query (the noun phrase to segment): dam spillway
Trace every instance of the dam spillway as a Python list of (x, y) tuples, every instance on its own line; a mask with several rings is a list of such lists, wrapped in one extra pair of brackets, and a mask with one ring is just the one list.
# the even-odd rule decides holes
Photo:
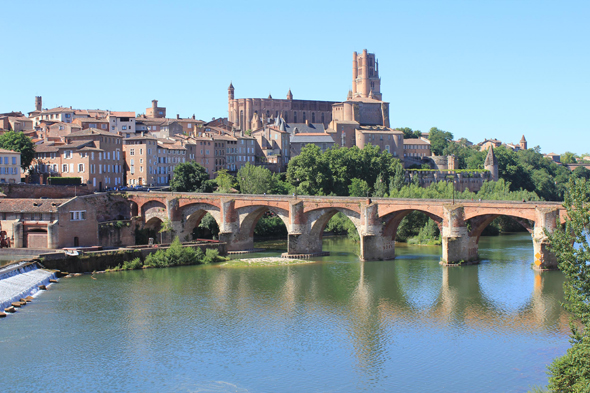
[(39, 286), (43, 285), (47, 286), (50, 282), (49, 280), (57, 277), (54, 272), (39, 267), (38, 263), (33, 263), (26, 261), (5, 266), (0, 269), (0, 312), (8, 307), (14, 302), (18, 301), (22, 298), (35, 294), (39, 290)]

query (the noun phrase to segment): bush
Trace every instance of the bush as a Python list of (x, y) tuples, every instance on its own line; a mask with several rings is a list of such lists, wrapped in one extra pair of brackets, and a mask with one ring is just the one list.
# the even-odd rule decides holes
[(142, 263), (140, 258), (138, 257), (130, 261), (125, 261), (122, 267), (122, 270), (133, 270), (140, 269), (143, 267), (143, 263)]
[(50, 185), (81, 185), (81, 178), (79, 177), (50, 177), (49, 176), (48, 181)]
[(227, 260), (219, 255), (218, 249), (207, 249), (205, 255), (201, 249), (196, 250), (190, 247), (183, 247), (177, 236), (167, 250), (160, 250), (147, 256), (145, 262), (146, 266), (159, 268), (164, 267), (184, 265), (205, 264)]

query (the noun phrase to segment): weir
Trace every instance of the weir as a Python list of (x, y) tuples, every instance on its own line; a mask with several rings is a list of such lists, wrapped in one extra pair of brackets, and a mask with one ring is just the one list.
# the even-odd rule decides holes
[(56, 276), (54, 272), (41, 268), (36, 262), (25, 261), (5, 266), (0, 269), (0, 311), (2, 311), (13, 303), (21, 299), (34, 294), (39, 291), (39, 285), (49, 285), (51, 279), (55, 279)]

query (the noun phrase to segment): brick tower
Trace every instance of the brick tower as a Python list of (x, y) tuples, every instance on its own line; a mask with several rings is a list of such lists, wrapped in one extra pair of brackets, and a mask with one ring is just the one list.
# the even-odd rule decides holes
[(369, 53), (368, 54), (366, 48), (359, 56), (356, 51), (353, 54), (353, 65), (352, 92), (353, 98), (372, 98), (381, 101), (382, 99), (382, 95), (380, 91), (380, 80), (378, 67), (378, 63), (375, 57), (375, 54)]

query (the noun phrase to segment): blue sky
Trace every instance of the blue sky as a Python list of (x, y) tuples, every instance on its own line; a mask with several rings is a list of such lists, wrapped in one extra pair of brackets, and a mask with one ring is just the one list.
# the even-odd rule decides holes
[(34, 110), (34, 95), (43, 95), (43, 107), (66, 106), (144, 112), (154, 98), (167, 108), (168, 115), (195, 116), (203, 120), (227, 115), (227, 88), (231, 80), (236, 88), (236, 97), (285, 97), (290, 87), (296, 99), (344, 100), (351, 85), (351, 52), (366, 49), (376, 54), (380, 65), (383, 99), (390, 102), (391, 126), (427, 130), (434, 126), (475, 142), (491, 137), (516, 143), (524, 133), (531, 147), (539, 144), (543, 152), (590, 152), (590, 43), (590, 1), (301, 1), (281, 2), (259, 1), (117, 1), (94, 2), (68, 1), (3, 1), (0, 45), (4, 53), (0, 66), (0, 112)]

